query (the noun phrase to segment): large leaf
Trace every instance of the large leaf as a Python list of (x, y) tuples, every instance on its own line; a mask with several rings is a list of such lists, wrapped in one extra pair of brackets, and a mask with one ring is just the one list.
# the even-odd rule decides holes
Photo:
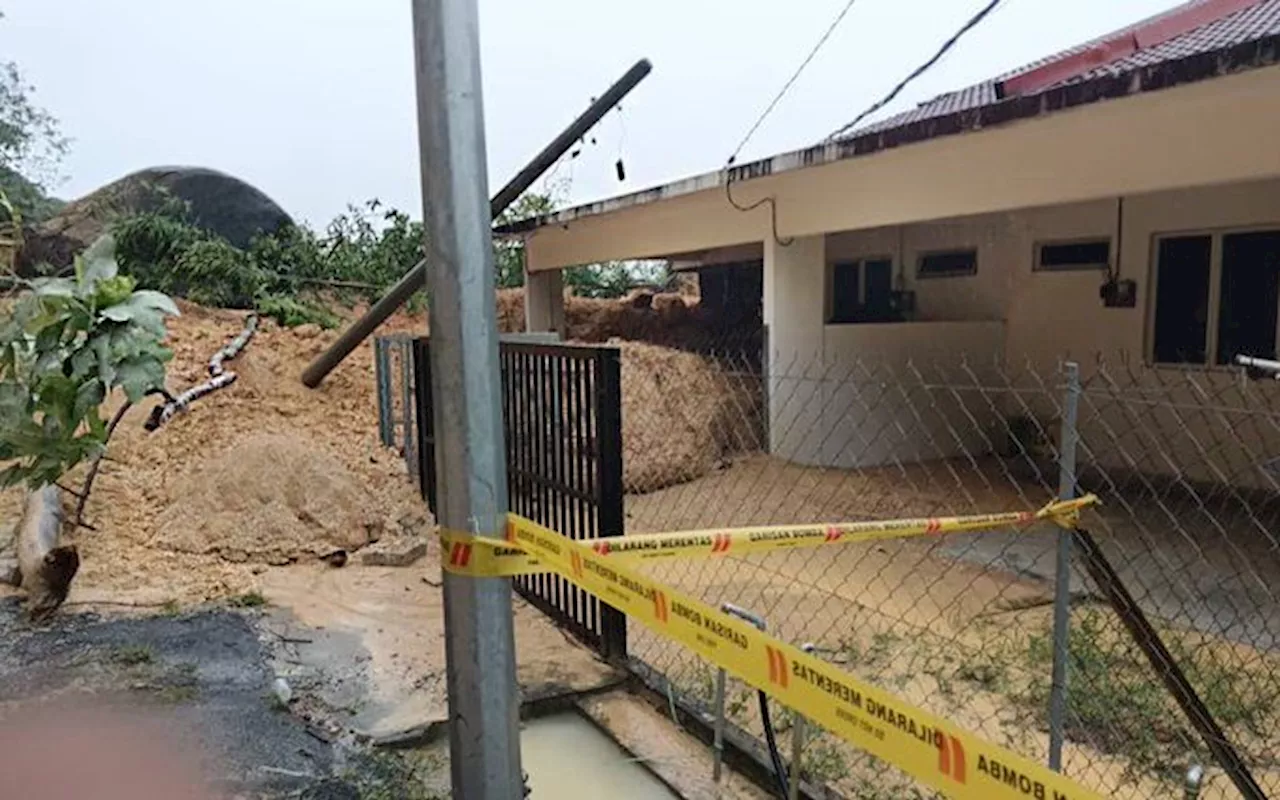
[(165, 315), (172, 316), (180, 316), (180, 311), (174, 301), (168, 296), (160, 292), (149, 290), (140, 290), (133, 293), (129, 302), (133, 304), (153, 309)]
[(139, 326), (157, 338), (165, 336), (164, 315), (177, 312), (176, 306), (165, 296), (157, 292), (141, 291), (135, 293), (124, 302), (102, 309), (100, 313), (103, 318), (112, 322), (129, 323)]
[(75, 296), (75, 284), (70, 280), (63, 278), (38, 278), (32, 281), (32, 288), (35, 296), (47, 298), (56, 297), (70, 298)]
[[(105, 398), (105, 391), (103, 385), (98, 380), (89, 380), (78, 387), (72, 412), (72, 421), (77, 422), (84, 420), (91, 409), (96, 409)], [(97, 416), (96, 411), (93, 416)]]
[(0, 489), (12, 487), (21, 483), (26, 480), (27, 474), (26, 470), (19, 465), (12, 465), (0, 472)]
[(0, 430), (8, 430), (17, 426), (21, 420), (28, 417), (27, 405), (28, 401), (28, 394), (22, 386), (12, 381), (0, 382)]
[(164, 364), (153, 358), (141, 356), (123, 361), (117, 365), (116, 385), (123, 388), (130, 402), (138, 402), (151, 390), (163, 387), (165, 373)]
[(103, 235), (81, 256), (83, 260), (83, 267), (78, 269), (79, 283), (86, 288), (91, 287), (99, 281), (116, 277), (119, 270), (114, 253), (115, 248), (114, 241), (109, 235)]
[(96, 260), (105, 259), (115, 259), (116, 245), (114, 237), (110, 233), (99, 236), (82, 254), (87, 263), (91, 263)]

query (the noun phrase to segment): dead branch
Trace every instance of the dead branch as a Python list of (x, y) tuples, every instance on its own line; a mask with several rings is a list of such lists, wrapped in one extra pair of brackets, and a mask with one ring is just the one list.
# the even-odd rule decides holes
[(243, 329), (234, 339), (213, 355), (208, 364), (208, 373), (211, 378), (216, 378), (224, 374), (223, 363), (236, 358), (250, 342), (256, 331), (258, 323), (258, 317), (256, 313), (252, 313), (247, 318)]
[(75, 515), (75, 524), (79, 527), (87, 527), (84, 522), (84, 513), (93, 485), (105, 456), (105, 448), (116, 428), (132, 405), (127, 399), (124, 404), (118, 409), (109, 422), (106, 431), (106, 439), (103, 444), (103, 449), (93, 461), (90, 466), (83, 485), (78, 497)]
[(187, 410), (190, 404), (199, 399), (231, 385), (237, 380), (237, 374), (223, 370), (223, 363), (238, 356), (249, 343), (257, 329), (258, 319), (257, 314), (250, 314), (246, 320), (243, 330), (230, 342), (218, 351), (210, 360), (208, 367), (210, 379), (170, 398), (161, 405), (154, 407), (144, 427), (149, 431), (155, 431), (177, 415)]

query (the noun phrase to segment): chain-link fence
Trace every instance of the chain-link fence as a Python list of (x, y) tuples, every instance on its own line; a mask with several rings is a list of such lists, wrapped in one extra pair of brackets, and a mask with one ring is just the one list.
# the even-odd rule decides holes
[[(1280, 512), (1280, 406), (1274, 384), (1251, 383), (1240, 373), (1161, 369), (1126, 363), (1012, 365), (959, 359), (887, 362), (868, 357), (761, 359), (741, 352), (695, 355), (624, 345), (622, 360), (627, 534), (768, 524), (850, 521), (1037, 509), (1064, 489), (1096, 493), (1103, 503), (1082, 520), (1223, 733), (1267, 795), (1280, 796), (1280, 662), (1277, 658), (1280, 564), (1275, 533)], [(716, 605), (728, 601), (764, 616), (773, 632), (792, 643), (812, 642), (818, 654), (858, 676), (1029, 757), (1046, 763), (1057, 738), (1065, 774), (1108, 797), (1182, 796), (1190, 767), (1203, 766), (1200, 797), (1240, 796), (1133, 636), (1087, 574), (1077, 550), (1064, 577), (1054, 565), (1063, 532), (1046, 526), (650, 564), (654, 576)], [(856, 798), (932, 797), (904, 774), (823, 734), (808, 743), (802, 763), (809, 779)], [(676, 702), (710, 711), (715, 685), (715, 669), (677, 644), (633, 624), (628, 648), (637, 670)], [(726, 706), (732, 724), (758, 737), (761, 730), (752, 690), (730, 678)], [(1055, 657), (1067, 665), (1060, 725), (1050, 725)], [(1055, 588), (1064, 579), (1070, 632), (1054, 646)], [(1074, 466), (1061, 481), (1061, 468), (1074, 440)], [(789, 713), (775, 708), (774, 719), (787, 727)]]

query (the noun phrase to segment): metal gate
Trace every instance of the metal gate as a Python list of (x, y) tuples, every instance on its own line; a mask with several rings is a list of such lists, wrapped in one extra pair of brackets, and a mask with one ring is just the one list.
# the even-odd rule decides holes
[[(623, 535), (623, 508), (620, 359), (618, 348), (556, 344), (501, 342), (500, 351), (503, 420), (510, 510), (578, 540)], [(626, 659), (626, 616), (556, 575), (544, 574), (514, 578), (515, 589), (527, 600), (611, 660), (620, 662)], [(433, 511), (436, 507), (435, 439), (428, 338), (414, 340), (420, 489)]]

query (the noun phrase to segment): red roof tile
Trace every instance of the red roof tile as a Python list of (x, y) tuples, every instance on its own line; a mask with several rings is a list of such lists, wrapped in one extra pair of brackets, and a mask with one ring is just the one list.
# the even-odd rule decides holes
[[(1258, 0), (1244, 9), (1237, 3), (1228, 5), (1224, 15), (1148, 47), (1126, 47), (1120, 56), (1098, 64), (1082, 64), (1083, 70), (1055, 82), (1035, 87), (1034, 92), (1039, 92), (1108, 75), (1115, 75), (1141, 68), (1238, 45), (1280, 34), (1280, 0)], [(1223, 5), (1226, 0), (1191, 0), (1166, 11), (1106, 35), (1029, 64), (987, 81), (938, 96), (916, 107), (841, 135), (839, 139), (849, 139), (996, 103), (1000, 85), (1004, 82), (1071, 58), (1130, 34), (1134, 35), (1135, 44), (1142, 42), (1144, 31), (1154, 31), (1158, 37), (1160, 23), (1168, 23), (1172, 18), (1203, 6)]]

